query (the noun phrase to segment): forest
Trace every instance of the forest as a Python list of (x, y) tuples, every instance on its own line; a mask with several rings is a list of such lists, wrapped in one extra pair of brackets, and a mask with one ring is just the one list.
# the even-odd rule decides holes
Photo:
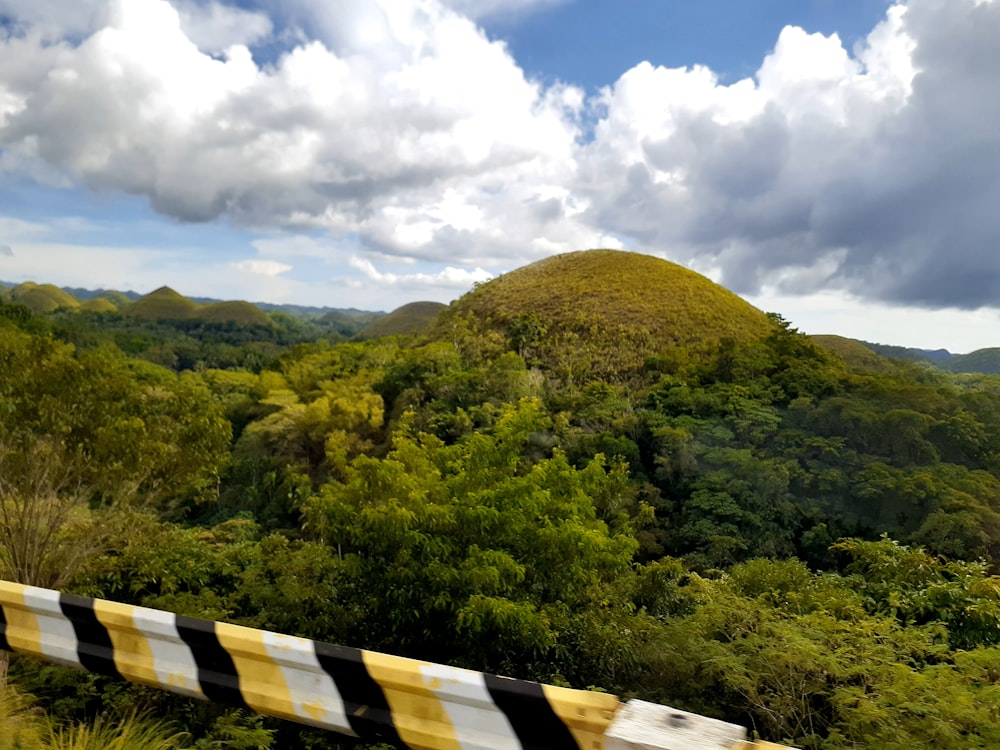
[[(777, 314), (764, 314), (700, 276), (646, 256), (595, 251), (551, 258), (481, 285), (407, 335), (358, 336), (361, 326), (267, 312), (266, 323), (139, 317), (120, 309), (35, 311), (9, 297), (0, 304), (0, 578), (488, 672), (668, 704), (745, 725), (761, 738), (810, 750), (852, 748), (988, 748), (1000, 742), (1000, 376), (951, 372), (802, 334)], [(0, 690), (1, 748), (340, 748), (339, 738), (299, 726), (13, 656)]]

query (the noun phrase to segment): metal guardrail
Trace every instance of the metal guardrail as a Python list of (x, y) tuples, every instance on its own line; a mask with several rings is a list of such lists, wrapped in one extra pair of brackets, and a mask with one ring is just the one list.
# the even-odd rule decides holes
[(0, 650), (21, 653), (193, 697), (248, 708), (256, 712), (371, 741), (417, 750), (649, 750), (739, 750), (781, 746), (746, 742), (745, 728), (637, 700), (624, 705), (614, 695), (563, 688), (493, 675), (139, 607), (0, 581)]

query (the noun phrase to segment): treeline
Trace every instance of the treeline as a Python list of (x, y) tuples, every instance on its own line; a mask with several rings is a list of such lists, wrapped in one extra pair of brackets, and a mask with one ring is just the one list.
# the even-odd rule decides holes
[[(97, 326), (89, 339), (59, 321), (16, 313), (0, 319), (0, 575), (28, 583), (465, 667), (663, 702), (750, 726), (764, 738), (808, 748), (993, 747), (1000, 741), (1000, 581), (993, 576), (1000, 548), (1000, 379), (946, 377), (903, 362), (886, 374), (863, 374), (782, 323), (764, 340), (715, 342), (708, 354), (648, 359), (638, 375), (571, 381), (533, 365), (520, 328), (488, 343), (452, 330), (447, 341), (404, 339), (275, 343), (266, 360), (210, 367), (212, 349), (242, 345), (196, 337), (207, 353), (199, 367), (177, 372), (141, 359)], [(26, 660), (13, 660), (9, 680), (58, 722), (75, 723), (145, 711), (172, 721), (176, 747), (334, 747), (337, 738), (280, 722)]]

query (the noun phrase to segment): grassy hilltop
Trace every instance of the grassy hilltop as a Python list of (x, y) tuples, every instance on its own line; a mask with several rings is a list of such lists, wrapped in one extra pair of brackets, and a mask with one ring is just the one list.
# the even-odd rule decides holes
[(775, 323), (766, 315), (736, 295), (689, 269), (648, 255), (612, 250), (591, 250), (554, 256), (518, 269), (481, 285), (454, 303), (441, 319), (435, 335), (447, 340), (458, 328), (512, 347), (528, 359), (568, 376), (625, 376), (640, 371), (649, 358), (695, 359), (715, 349), (722, 339), (745, 342), (763, 338), (775, 330)]

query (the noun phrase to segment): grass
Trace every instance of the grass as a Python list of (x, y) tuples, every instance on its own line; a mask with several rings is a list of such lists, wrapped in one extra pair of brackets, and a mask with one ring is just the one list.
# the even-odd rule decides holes
[(177, 733), (166, 723), (133, 714), (117, 719), (98, 717), (89, 723), (64, 725), (54, 723), (33, 705), (31, 698), (21, 693), (4, 680), (0, 680), (0, 750), (171, 750), (185, 746), (186, 733)]
[(597, 377), (626, 377), (640, 371), (649, 358), (695, 362), (715, 352), (721, 340), (749, 341), (763, 338), (774, 330), (775, 323), (765, 314), (731, 292), (685, 267), (647, 255), (611, 250), (592, 250), (549, 257), (481, 285), (453, 304), (435, 328), (436, 338), (453, 338), (459, 328), (481, 337), (506, 338), (507, 343), (537, 364), (575, 380)]
[(419, 301), (404, 305), (388, 314), (380, 317), (373, 321), (358, 333), (358, 338), (376, 338), (385, 336), (414, 334), (423, 332), (429, 329), (436, 320), (438, 316), (447, 306), (438, 302), (424, 301)]
[(173, 732), (167, 724), (138, 716), (130, 715), (116, 721), (109, 721), (99, 716), (90, 723), (54, 728), (49, 731), (47, 747), (53, 750), (173, 750), (180, 747), (187, 734)]
[(40, 750), (46, 747), (43, 740), (46, 728), (45, 718), (41, 713), (32, 707), (31, 701), (5, 682), (0, 681), (0, 750)]

